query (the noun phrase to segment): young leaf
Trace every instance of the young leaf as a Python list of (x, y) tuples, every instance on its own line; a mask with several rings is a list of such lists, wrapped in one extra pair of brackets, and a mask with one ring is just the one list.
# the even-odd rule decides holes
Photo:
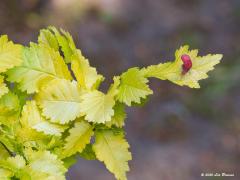
[(22, 61), (22, 47), (21, 45), (13, 44), (13, 42), (9, 41), (8, 42), (8, 37), (5, 35), (4, 35), (0, 37), (0, 73), (5, 71), (16, 66), (20, 65)]
[(117, 98), (119, 101), (124, 103), (130, 106), (132, 102), (140, 103), (141, 98), (146, 98), (146, 96), (151, 94), (153, 93), (151, 89), (150, 90), (147, 84), (145, 84), (149, 81), (144, 77), (144, 74), (137, 68), (131, 68), (126, 72), (121, 75), (121, 82), (118, 93)]
[(100, 83), (103, 79), (104, 79), (102, 75), (98, 75), (96, 69), (97, 68), (94, 68), (89, 65), (89, 61), (82, 55), (80, 50), (79, 50), (72, 56), (71, 63), (71, 68), (80, 86), (86, 89), (90, 90), (96, 87), (96, 84)]
[(71, 81), (65, 80), (61, 79), (63, 80), (57, 80), (53, 81), (50, 83), (44, 88), (42, 90), (37, 96), (36, 99), (37, 99), (39, 104), (43, 111), (44, 116), (48, 118), (50, 118), (51, 122), (63, 124), (65, 124), (76, 119), (76, 118), (81, 116), (81, 109), (80, 105), (82, 92), (80, 90), (78, 85), (76, 81)]
[(86, 115), (85, 119), (90, 122), (99, 123), (104, 123), (111, 120), (111, 118), (114, 114), (113, 107), (115, 103), (114, 98), (111, 94), (105, 94), (99, 91), (95, 90), (90, 92), (89, 92), (82, 95), (82, 101), (80, 104), (80, 111), (85, 115)]
[(12, 69), (7, 72), (8, 80), (12, 82), (19, 82), (19, 88), (23, 91), (27, 91), (30, 95), (30, 93), (39, 92), (40, 88), (47, 84), (50, 81), (54, 79), (67, 79), (71, 80), (71, 76), (69, 71), (60, 54), (53, 49), (47, 46), (41, 45), (31, 44), (30, 48), (24, 48), (23, 55), (23, 64), (20, 66)]
[[(173, 62), (169, 62), (161, 64), (150, 66), (146, 69), (143, 69), (143, 73), (144, 72), (146, 77), (155, 77), (164, 80), (168, 80), (181, 86), (188, 86), (191, 88), (200, 88), (200, 86), (198, 82), (199, 80), (204, 79), (208, 77), (207, 73), (212, 70), (213, 70), (215, 65), (219, 63), (222, 58), (222, 54), (218, 54), (212, 55), (210, 54), (206, 56), (197, 56), (198, 52), (198, 50), (189, 50), (189, 46), (184, 46), (182, 47), (176, 51), (175, 56), (175, 61)], [(186, 72), (184, 69), (184, 61), (183, 56), (187, 56), (191, 62), (192, 63), (188, 70)]]
[(24, 107), (23, 107), (21, 120), (20, 120), (23, 126), (32, 128), (39, 132), (43, 132), (44, 134), (49, 135), (61, 136), (61, 134), (65, 129), (63, 126), (49, 122), (43, 117), (42, 117), (38, 108), (35, 101), (28, 101)]
[(76, 153), (77, 152), (82, 152), (86, 145), (90, 143), (91, 136), (93, 135), (93, 126), (92, 126), (87, 122), (83, 120), (80, 122), (76, 122), (74, 127), (69, 131), (70, 135), (66, 138), (66, 143), (63, 149), (63, 157), (68, 157)]

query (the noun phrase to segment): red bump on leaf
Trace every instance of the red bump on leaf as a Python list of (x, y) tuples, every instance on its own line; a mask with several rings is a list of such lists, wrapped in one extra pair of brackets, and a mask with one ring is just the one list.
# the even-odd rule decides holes
[(182, 68), (182, 73), (183, 75), (187, 73), (191, 68), (192, 67), (192, 63), (191, 59), (189, 55), (184, 54), (184, 55), (181, 56), (181, 59), (183, 63)]

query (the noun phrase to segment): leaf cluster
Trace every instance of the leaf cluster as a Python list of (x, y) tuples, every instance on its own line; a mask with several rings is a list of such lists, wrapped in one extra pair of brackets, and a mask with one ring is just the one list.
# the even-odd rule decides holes
[[(174, 61), (153, 65), (143, 68), (133, 67), (118, 76), (113, 77), (113, 81), (106, 93), (100, 91), (99, 87), (104, 80), (103, 76), (97, 72), (95, 68), (91, 66), (88, 59), (84, 57), (81, 51), (77, 49), (71, 35), (63, 30), (58, 30), (54, 26), (40, 31), (37, 43), (31, 43), (27, 47), (9, 41), (6, 35), (0, 36), (0, 155), (0, 179), (43, 180), (64, 179), (68, 168), (74, 163), (77, 156), (90, 160), (96, 159), (103, 162), (108, 170), (114, 174), (116, 179), (123, 180), (127, 179), (126, 172), (130, 170), (128, 163), (132, 158), (123, 128), (125, 124), (126, 115), (125, 108), (142, 102), (154, 92), (148, 86), (149, 78), (156, 78), (170, 81), (181, 86), (187, 86), (191, 88), (199, 88), (199, 80), (207, 78), (207, 74), (222, 58), (221, 54), (198, 56), (198, 50), (189, 50), (188, 46), (181, 47), (176, 52)], [(181, 56), (186, 54), (192, 59), (192, 67), (188, 72), (183, 74)]]

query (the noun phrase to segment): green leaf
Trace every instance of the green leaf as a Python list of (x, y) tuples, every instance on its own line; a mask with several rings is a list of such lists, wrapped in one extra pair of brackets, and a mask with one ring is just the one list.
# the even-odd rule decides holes
[[(222, 58), (222, 54), (215, 54), (213, 55), (209, 54), (205, 56), (197, 56), (198, 52), (198, 50), (189, 50), (189, 46), (184, 46), (179, 49), (178, 49), (175, 54), (175, 61), (173, 62), (169, 62), (161, 64), (150, 66), (146, 69), (142, 69), (146, 77), (153, 77), (158, 78), (164, 80), (168, 80), (172, 82), (181, 86), (188, 86), (191, 88), (200, 88), (198, 81), (202, 79), (206, 79), (208, 77), (207, 73), (212, 70), (213, 70), (215, 65), (219, 63)], [(187, 73), (183, 74), (182, 71), (183, 71), (182, 67), (183, 63), (181, 59), (182, 54), (183, 55), (188, 55), (191, 59), (192, 63), (192, 67), (191, 68)]]
[(99, 123), (104, 123), (111, 120), (111, 118), (114, 114), (113, 107), (115, 103), (114, 98), (111, 94), (105, 94), (99, 91), (95, 90), (90, 92), (89, 92), (82, 95), (82, 101), (80, 104), (80, 110), (85, 116), (86, 114), (85, 119), (90, 122)]
[(106, 126), (110, 127), (114, 125), (119, 128), (120, 128), (124, 126), (124, 120), (126, 119), (126, 115), (125, 108), (124, 104), (118, 103), (114, 106), (113, 110), (114, 108), (114, 115), (111, 120), (112, 121), (107, 122), (106, 125)]
[(20, 45), (15, 44), (11, 41), (8, 41), (8, 37), (5, 35), (4, 35), (0, 37), (0, 73), (19, 65), (22, 63), (22, 46)]
[(99, 160), (104, 162), (108, 170), (114, 174), (116, 178), (117, 179), (121, 180), (125, 180), (127, 179), (126, 174), (127, 171), (129, 171), (128, 161), (132, 159), (131, 153), (128, 151), (129, 145), (123, 136), (123, 133), (114, 133), (113, 131), (109, 130), (101, 130), (96, 132), (96, 141), (93, 146), (94, 151), (96, 155), (96, 156)]
[(96, 89), (96, 85), (100, 83), (104, 79), (102, 75), (98, 75), (96, 69), (97, 68), (94, 68), (89, 65), (89, 61), (82, 55), (80, 50), (78, 50), (72, 57), (71, 64), (71, 68), (80, 86), (84, 88), (89, 90), (92, 89)]
[(62, 159), (62, 160), (64, 163), (65, 168), (69, 168), (77, 162), (77, 154), (73, 155), (69, 157)]
[(81, 157), (87, 160), (96, 160), (96, 156), (94, 150), (93, 152), (92, 144), (87, 144), (89, 145), (86, 145), (84, 149), (80, 154)]
[(51, 122), (63, 124), (65, 124), (76, 119), (76, 118), (81, 116), (81, 106), (80, 108), (81, 96), (82, 92), (79, 87), (76, 81), (58, 80), (56, 80), (50, 83), (44, 88), (42, 90), (37, 96), (36, 98), (39, 104), (43, 111), (43, 115), (47, 117), (48, 118), (50, 118)]
[(19, 88), (23, 91), (27, 91), (30, 95), (30, 93), (39, 92), (40, 88), (46, 85), (50, 81), (54, 79), (67, 79), (71, 80), (71, 76), (69, 71), (60, 54), (48, 46), (32, 44), (29, 48), (24, 48), (23, 57), (23, 64), (20, 66), (12, 69), (7, 72), (9, 82), (10, 81), (19, 83)]
[(121, 82), (118, 93), (117, 98), (119, 101), (124, 103), (131, 107), (131, 105), (132, 102), (139, 103), (141, 102), (141, 98), (146, 98), (146, 96), (151, 94), (153, 93), (151, 89), (149, 89), (148, 85), (145, 83), (148, 83), (148, 80), (145, 78), (143, 73), (137, 68), (131, 68), (126, 72), (121, 75)]
[(87, 122), (82, 120), (81, 122), (76, 122), (74, 127), (73, 128), (69, 130), (70, 135), (65, 139), (66, 143), (63, 149), (63, 157), (68, 157), (78, 152), (82, 152), (86, 145), (90, 143), (90, 140), (93, 134), (93, 126), (92, 126)]

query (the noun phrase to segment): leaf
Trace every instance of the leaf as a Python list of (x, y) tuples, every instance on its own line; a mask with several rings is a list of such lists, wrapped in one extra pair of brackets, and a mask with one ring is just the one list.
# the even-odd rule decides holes
[(27, 165), (25, 160), (22, 156), (18, 155), (14, 157), (10, 157), (5, 160), (1, 160), (0, 163), (0, 178), (2, 174), (8, 176), (6, 177), (11, 177), (13, 176), (20, 179), (25, 180), (29, 180), (33, 179), (40, 180), (60, 179), (65, 179), (64, 175), (66, 171), (65, 167), (63, 166), (63, 162), (57, 159), (57, 156), (52, 154), (48, 151), (36, 151), (38, 152), (31, 151), (31, 153), (27, 155), (27, 157), (29, 162)]
[(66, 169), (63, 164), (65, 164), (60, 160), (58, 159), (56, 155), (52, 154), (48, 151), (38, 151), (28, 154), (29, 165), (27, 166), (34, 171), (36, 172), (43, 173), (47, 174), (49, 179), (51, 178), (49, 177), (56, 179), (61, 178), (58, 180), (62, 179), (65, 179), (64, 175), (67, 170)]
[[(3, 144), (0, 143), (0, 160), (2, 160), (7, 159), (10, 155), (6, 149), (3, 145)], [(1, 174), (1, 173), (0, 172), (0, 174)], [(1, 176), (0, 175), (0, 177), (1, 177)]]
[(2, 168), (0, 168), (0, 179), (3, 180), (11, 180), (11, 178), (13, 175), (14, 174), (10, 171), (6, 169)]
[(64, 59), (66, 63), (70, 63), (71, 62), (71, 58), (74, 53), (75, 53), (76, 49), (76, 47), (71, 35), (67, 32), (61, 29), (60, 28), (60, 32), (54, 27), (49, 27), (49, 31), (50, 29), (54, 34), (58, 42), (59, 46), (60, 46), (65, 58)]
[(81, 157), (87, 160), (96, 160), (96, 156), (94, 150), (93, 152), (92, 144), (87, 144), (89, 145), (86, 145), (84, 149), (80, 154)]
[(28, 101), (24, 107), (23, 107), (21, 120), (20, 120), (23, 126), (32, 128), (39, 132), (43, 132), (44, 134), (49, 135), (61, 136), (61, 134), (65, 129), (63, 126), (55, 124), (49, 122), (43, 117), (42, 117), (38, 108), (35, 101)]
[(6, 161), (7, 166), (14, 170), (23, 168), (26, 164), (26, 163), (23, 157), (19, 155), (14, 156), (16, 157), (9, 157)]
[(49, 82), (54, 79), (66, 79), (71, 80), (71, 76), (69, 71), (60, 54), (53, 49), (47, 46), (41, 45), (37, 45), (32, 43), (29, 48), (24, 48), (23, 54), (23, 64), (20, 66), (12, 69), (7, 72), (9, 82), (10, 81), (19, 83), (19, 88), (23, 91), (27, 91), (30, 95), (30, 93), (39, 92), (40, 88), (47, 84)]
[(8, 88), (4, 82), (4, 77), (0, 75), (0, 97), (1, 97), (9, 91)]
[(59, 46), (57, 38), (56, 39), (55, 34), (48, 29), (42, 29), (41, 31), (40, 29), (40, 34), (38, 38), (38, 43), (41, 44), (47, 45), (54, 49), (56, 51), (60, 50), (59, 49)]
[(28, 147), (36, 149), (45, 149), (48, 147), (48, 143), (51, 142), (52, 137), (50, 136), (45, 135), (43, 132), (39, 132), (32, 128), (28, 126), (21, 126), (17, 128), (16, 129), (15, 133), (16, 139), (17, 144), (21, 144), (21, 146)]
[(50, 121), (56, 123), (65, 124), (76, 119), (76, 118), (81, 116), (80, 105), (82, 92), (80, 90), (78, 85), (76, 81), (71, 81), (73, 82), (66, 80), (61, 79), (63, 80), (57, 80), (53, 81), (50, 83), (44, 88), (42, 90), (37, 96), (36, 98), (39, 104), (43, 111), (43, 115), (50, 119)]
[(114, 76), (113, 81), (114, 81), (111, 85), (108, 91), (108, 94), (114, 97), (115, 96), (118, 94), (119, 90), (118, 90), (120, 83), (120, 77), (118, 76)]
[(81, 122), (76, 122), (74, 127), (73, 128), (69, 130), (70, 135), (65, 139), (66, 143), (63, 150), (63, 157), (68, 157), (76, 153), (77, 152), (82, 152), (86, 145), (90, 143), (90, 140), (93, 134), (93, 126), (92, 126), (87, 122), (82, 120)]
[(102, 130), (96, 132), (96, 141), (93, 146), (93, 149), (96, 155), (96, 156), (99, 160), (104, 162), (108, 170), (114, 174), (116, 178), (117, 179), (121, 180), (125, 180), (127, 179), (126, 174), (127, 171), (129, 171), (128, 161), (132, 159), (131, 153), (128, 151), (129, 145), (123, 136), (123, 133), (115, 134), (113, 131), (109, 130)]
[(16, 144), (15, 139), (11, 138), (13, 137), (9, 135), (9, 130), (5, 130), (4, 132), (1, 128), (1, 133), (4, 133), (0, 135), (0, 141), (2, 145), (4, 145), (5, 148), (9, 150), (9, 152), (14, 152), (15, 150), (15, 148)]
[(82, 55), (80, 50), (78, 50), (72, 57), (71, 64), (71, 68), (80, 86), (86, 89), (96, 89), (96, 85), (100, 83), (104, 79), (102, 75), (98, 75), (96, 69), (97, 68), (94, 68), (89, 65), (89, 61)]
[(153, 93), (151, 89), (150, 90), (147, 84), (145, 84), (149, 81), (144, 77), (144, 74), (137, 68), (131, 68), (126, 72), (121, 75), (121, 82), (118, 93), (117, 98), (119, 101), (124, 103), (131, 107), (131, 105), (132, 102), (139, 103), (141, 102), (141, 98), (146, 98), (146, 96), (151, 94)]
[[(14, 156), (16, 157), (9, 157), (5, 160), (1, 160), (0, 163), (0, 174), (3, 173), (10, 177), (12, 177), (12, 176), (17, 174), (20, 170), (26, 166), (26, 162), (24, 158), (22, 156), (18, 155)], [(0, 176), (1, 178), (1, 174)]]
[(5, 35), (4, 35), (0, 37), (0, 73), (3, 72), (4, 72), (9, 69), (19, 65), (22, 63), (22, 46), (20, 45), (15, 44), (11, 41), (8, 41), (8, 37)]
[(114, 108), (114, 115), (111, 120), (112, 121), (107, 122), (106, 125), (106, 126), (110, 127), (114, 125), (119, 128), (120, 128), (124, 126), (124, 120), (126, 119), (126, 115), (125, 108), (124, 104), (118, 103), (114, 106), (113, 110)]
[(62, 159), (63, 163), (64, 161), (64, 166), (68, 169), (77, 162), (77, 154), (73, 155), (69, 157)]
[(90, 122), (99, 123), (104, 123), (111, 120), (111, 118), (114, 114), (113, 107), (115, 103), (114, 98), (111, 94), (105, 94), (99, 91), (95, 90), (90, 92), (89, 92), (82, 95), (82, 101), (80, 104), (80, 110), (85, 116), (86, 114), (85, 119)]
[[(202, 79), (206, 79), (208, 77), (207, 73), (212, 70), (213, 70), (215, 65), (219, 63), (222, 58), (222, 54), (215, 54), (213, 55), (209, 54), (206, 56), (197, 56), (198, 52), (198, 50), (189, 50), (189, 46), (182, 46), (184, 47), (180, 47), (180, 49), (176, 51), (175, 56), (175, 61), (151, 66), (150, 65), (147, 69), (143, 69), (143, 73), (144, 72), (146, 77), (155, 77), (164, 80), (168, 80), (172, 82), (181, 86), (188, 86), (191, 88), (200, 88), (198, 81)], [(183, 63), (181, 59), (182, 54), (183, 55), (188, 55), (191, 59), (192, 63), (192, 67), (191, 68), (188, 72), (183, 74), (183, 70), (182, 67)]]
[(18, 96), (11, 92), (6, 93), (8, 94), (3, 95), (0, 99), (0, 116), (6, 116), (10, 115), (15, 112), (19, 110), (20, 106)]

